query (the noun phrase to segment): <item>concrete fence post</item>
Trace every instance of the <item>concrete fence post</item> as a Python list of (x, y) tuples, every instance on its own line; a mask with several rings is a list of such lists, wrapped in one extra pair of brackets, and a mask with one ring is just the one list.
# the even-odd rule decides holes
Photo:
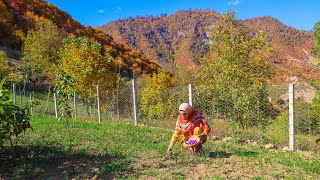
[(100, 103), (100, 95), (99, 86), (98, 84), (96, 90), (97, 88), (97, 103), (98, 117), (98, 121), (100, 124), (101, 120), (101, 116)]
[(294, 150), (294, 84), (289, 84), (289, 148), (290, 150)]
[(54, 94), (54, 101), (55, 113), (55, 117), (58, 118), (58, 107), (57, 96), (55, 92)]
[(76, 121), (77, 117), (77, 108), (76, 97), (76, 93), (74, 90), (74, 104), (73, 102), (74, 106), (74, 118)]
[(16, 103), (16, 85), (17, 84), (13, 83), (13, 101), (15, 105)]
[(30, 112), (32, 115), (33, 111), (33, 107), (32, 109), (33, 105), (32, 98), (32, 93), (30, 93)]
[(189, 95), (189, 103), (192, 107), (193, 104), (192, 99), (193, 101), (192, 94), (192, 85), (190, 84), (188, 85)]
[(132, 79), (133, 94), (133, 104), (134, 108), (132, 109), (134, 109), (133, 114), (134, 112), (134, 121), (136, 127), (138, 122), (137, 111), (137, 107), (136, 96), (137, 98), (136, 93), (136, 85), (135, 78)]

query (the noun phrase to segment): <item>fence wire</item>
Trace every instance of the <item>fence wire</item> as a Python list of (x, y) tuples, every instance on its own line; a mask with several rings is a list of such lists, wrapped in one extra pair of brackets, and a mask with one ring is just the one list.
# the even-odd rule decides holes
[[(261, 101), (262, 97), (251, 97), (249, 105), (240, 104), (247, 108), (240, 107), (237, 103), (236, 99), (219, 99), (219, 95), (223, 95), (227, 92), (219, 92), (213, 93), (199, 86), (192, 85), (192, 104), (194, 109), (200, 110), (213, 129), (212, 136), (228, 137), (226, 136), (236, 137), (242, 139), (249, 139), (271, 143), (276, 146), (282, 147), (288, 145), (289, 123), (289, 95), (288, 91), (289, 83), (285, 83), (280, 85), (272, 85), (268, 87), (266, 100), (267, 98), (268, 103)], [(174, 130), (176, 120), (179, 114), (178, 109), (180, 103), (189, 102), (189, 92), (188, 85), (177, 84), (157, 89), (148, 88), (144, 79), (136, 79), (136, 97), (138, 125), (143, 126), (156, 127)], [(314, 137), (320, 133), (320, 108), (319, 103), (312, 103), (316, 93), (304, 84), (299, 84), (295, 86), (294, 117), (294, 125), (295, 137), (298, 149), (318, 149)], [(99, 96), (101, 117), (101, 122), (108, 121), (116, 123), (124, 123), (135, 124), (134, 117), (133, 88), (132, 81), (119, 81), (118, 86), (105, 92), (101, 91)], [(54, 94), (53, 90), (39, 91), (32, 86), (24, 84), (15, 84), (15, 94), (14, 96), (12, 84), (10, 88), (12, 97), (17, 105), (22, 106), (33, 103), (32, 112), (34, 114), (52, 117), (58, 116), (55, 112)], [(97, 95), (90, 94), (81, 98), (76, 95), (75, 101), (70, 100), (69, 104), (73, 111), (72, 118), (76, 120), (94, 121), (98, 121), (98, 103)], [(268, 125), (262, 128), (258, 126), (248, 129), (235, 127), (234, 122), (240, 123), (240, 120), (248, 124), (260, 121)], [(60, 102), (60, 97), (57, 97), (57, 101)], [(251, 94), (245, 94), (249, 97)]]
[[(138, 124), (148, 126), (155, 126), (165, 128), (173, 128), (178, 114), (178, 108), (181, 103), (189, 101), (189, 92), (188, 85), (177, 85), (150, 92), (145, 86), (145, 81), (138, 79), (136, 92)], [(101, 92), (99, 97), (101, 116), (102, 121), (108, 121), (134, 123), (134, 110), (132, 82), (119, 81), (118, 86), (105, 92)], [(280, 85), (273, 85), (268, 88), (268, 98), (269, 104), (261, 103), (261, 97), (252, 97), (254, 103), (250, 108), (250, 113), (242, 115), (249, 116), (254, 120), (261, 119), (269, 122), (280, 117), (284, 119), (288, 119), (288, 83)], [(212, 94), (206, 91), (203, 91), (201, 87), (192, 86), (192, 100), (193, 108), (200, 110), (209, 122), (218, 119), (226, 119), (226, 115), (232, 118), (239, 118), (238, 114), (242, 113), (230, 98), (222, 101), (217, 100), (217, 94)], [(15, 84), (15, 99), (13, 96), (13, 91), (11, 94), (17, 105), (22, 107), (32, 101), (34, 105), (32, 108), (33, 113), (55, 117), (54, 92), (50, 90), (38, 92), (32, 86), (23, 84)], [(297, 94), (294, 106), (295, 112), (295, 116), (296, 130), (302, 133), (312, 133), (319, 126), (313, 115), (315, 110), (311, 105), (310, 97), (306, 98), (306, 95), (300, 87), (296, 87)], [(81, 119), (91, 121), (97, 121), (98, 112), (97, 105), (97, 98), (88, 99), (82, 98), (81, 99), (76, 96), (75, 102), (71, 101), (69, 103), (73, 110), (73, 118)], [(61, 98), (57, 97), (58, 103)], [(87, 95), (90, 97), (97, 97), (95, 96)], [(268, 117), (263, 113), (268, 113)], [(11, 92), (13, 87), (11, 84)]]

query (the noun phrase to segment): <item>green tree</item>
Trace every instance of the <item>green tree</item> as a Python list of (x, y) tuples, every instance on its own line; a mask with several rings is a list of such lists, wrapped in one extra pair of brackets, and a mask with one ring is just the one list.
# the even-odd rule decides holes
[(74, 80), (74, 87), (76, 91), (79, 95), (87, 98), (89, 94), (94, 95), (96, 91), (96, 86), (99, 85), (101, 92), (105, 91), (116, 86), (116, 81), (117, 79), (111, 56), (110, 55), (108, 50), (106, 49), (104, 53), (104, 57), (101, 53), (102, 51), (100, 44), (94, 42), (90, 42), (88, 38), (81, 37), (77, 38), (71, 36), (66, 38), (64, 42), (64, 46), (61, 52), (61, 56), (58, 67), (58, 71), (62, 71), (66, 73), (66, 75), (71, 76)]
[(310, 106), (311, 115), (310, 126), (310, 132), (314, 134), (319, 134), (320, 132), (320, 81), (311, 80), (311, 85), (315, 88), (316, 92), (316, 96), (315, 97), (312, 101), (311, 105)]
[(311, 134), (313, 130), (314, 132), (315, 126), (314, 117), (313, 119), (314, 112), (311, 110), (315, 107), (313, 106), (312, 108), (311, 104), (309, 104), (303, 101), (295, 101), (294, 106), (295, 113), (294, 118), (295, 124), (295, 128), (297, 131), (298, 132), (304, 134)]
[(59, 102), (59, 109), (60, 115), (59, 120), (65, 120), (67, 129), (67, 133), (69, 142), (69, 147), (71, 158), (71, 162), (73, 171), (74, 173), (74, 155), (72, 149), (73, 144), (72, 146), (71, 125), (70, 120), (72, 117), (72, 111), (71, 107), (69, 103), (72, 99), (74, 94), (74, 79), (70, 76), (65, 73), (66, 72), (61, 71), (56, 75), (55, 84), (55, 91), (61, 98)]
[(201, 60), (203, 70), (197, 75), (197, 83), (199, 83), (200, 89), (204, 95), (205, 100), (204, 104), (208, 106), (205, 111), (214, 111), (228, 118), (240, 123), (243, 126), (253, 126), (261, 123), (265, 123), (270, 114), (270, 105), (266, 88), (267, 87), (266, 78), (272, 74), (271, 68), (266, 59), (267, 49), (264, 32), (254, 35), (247, 30), (235, 17), (235, 12), (230, 11), (223, 16), (224, 20), (221, 24), (216, 24), (212, 31), (210, 37), (212, 41), (211, 50), (213, 54)]
[(29, 109), (30, 107), (26, 106), (28, 107), (21, 108), (13, 103), (13, 102), (9, 97), (10, 92), (3, 87), (5, 80), (4, 82), (4, 79), (0, 81), (0, 147), (2, 147), (6, 141), (10, 142), (11, 147), (13, 146), (12, 137), (13, 136), (17, 136), (27, 129), (27, 128), (31, 128), (29, 120), (30, 120), (30, 114)]
[[(311, 131), (314, 133), (320, 133), (320, 81), (312, 80), (311, 83), (311, 85), (315, 88), (316, 92), (316, 96), (313, 100), (310, 107), (311, 109), (311, 118), (312, 116), (311, 123)], [(320, 66), (320, 21), (315, 24), (313, 32), (316, 40), (316, 44), (314, 44), (312, 51), (315, 55), (319, 55), (317, 57), (318, 62), (317, 66)]]
[[(313, 47), (312, 49), (312, 53), (316, 55), (318, 55), (320, 52), (320, 21), (316, 23), (314, 27), (313, 33), (316, 40), (316, 42)], [(317, 60), (318, 58), (318, 67), (320, 63), (320, 58), (318, 56)]]
[(44, 19), (38, 23), (35, 28), (28, 31), (26, 38), (23, 45), (23, 59), (25, 63), (25, 68), (24, 72), (26, 72), (25, 76), (34, 75), (38, 75), (43, 76), (43, 75), (51, 77), (51, 80), (54, 79), (52, 71), (53, 64), (57, 63), (59, 57), (59, 53), (63, 45), (63, 40), (65, 36), (65, 33), (57, 27), (54, 23), (46, 19)]

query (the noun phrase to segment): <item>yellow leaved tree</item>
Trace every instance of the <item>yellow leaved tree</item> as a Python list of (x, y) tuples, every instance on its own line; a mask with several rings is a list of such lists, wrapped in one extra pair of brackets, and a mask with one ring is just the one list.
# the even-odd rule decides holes
[(73, 36), (70, 36), (64, 40), (64, 45), (58, 65), (57, 71), (63, 72), (70, 76), (74, 79), (74, 86), (75, 90), (80, 97), (91, 97), (93, 98), (96, 92), (96, 86), (99, 85), (101, 91), (105, 91), (116, 86), (116, 82), (117, 78), (113, 64), (113, 60), (109, 53), (107, 49), (103, 52), (101, 47), (99, 43), (94, 42), (90, 42), (89, 38), (81, 37), (77, 38)]

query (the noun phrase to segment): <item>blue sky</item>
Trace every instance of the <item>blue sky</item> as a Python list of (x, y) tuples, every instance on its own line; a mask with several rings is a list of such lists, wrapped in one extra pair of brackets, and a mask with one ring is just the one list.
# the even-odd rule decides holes
[(271, 16), (279, 20), (286, 25), (303, 30), (312, 30), (316, 22), (320, 21), (320, 0), (89, 0), (46, 0), (70, 14), (75, 20), (79, 21), (83, 25), (95, 27), (103, 25), (109, 22), (128, 17), (143, 16), (150, 15), (157, 16), (161, 14), (165, 14), (169, 15), (174, 13), (179, 10), (200, 9), (208, 9), (213, 10), (221, 14), (228, 12), (230, 9), (238, 11), (237, 18), (242, 20), (255, 17), (266, 16)]

